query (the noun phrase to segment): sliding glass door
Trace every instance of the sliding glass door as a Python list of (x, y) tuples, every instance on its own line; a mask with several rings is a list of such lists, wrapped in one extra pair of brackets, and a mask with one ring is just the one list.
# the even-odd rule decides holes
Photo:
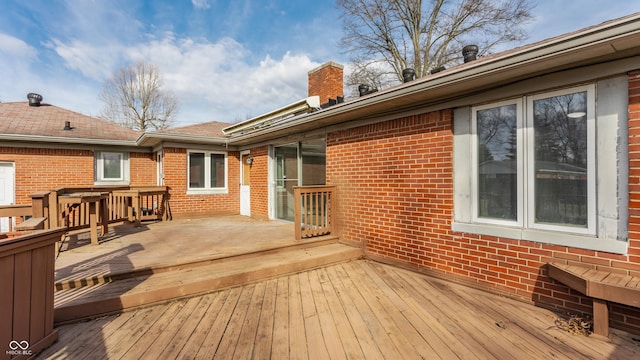
[(275, 187), (274, 191), (275, 217), (278, 219), (294, 221), (294, 195), (293, 190), (294, 186), (305, 185), (321, 185), (325, 184), (326, 178), (326, 167), (325, 154), (326, 150), (324, 138), (308, 141), (288, 144), (274, 147), (274, 158), (275, 162), (274, 181)]

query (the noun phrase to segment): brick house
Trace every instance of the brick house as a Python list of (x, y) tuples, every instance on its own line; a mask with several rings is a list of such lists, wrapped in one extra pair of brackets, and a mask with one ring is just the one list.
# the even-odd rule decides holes
[[(382, 91), (372, 92), (342, 103), (342, 66), (330, 62), (309, 72), (309, 97), (239, 124), (213, 122), (128, 137), (102, 144), (90, 137), (79, 143), (57, 140), (57, 159), (68, 157), (66, 152), (84, 150), (82, 159), (92, 166), (68, 167), (57, 175), (67, 181), (68, 173), (84, 169), (83, 182), (91, 184), (99, 178), (91, 167), (100, 160), (95, 153), (129, 152), (130, 183), (158, 183), (171, 187), (171, 207), (175, 216), (204, 216), (222, 213), (239, 213), (257, 218), (292, 220), (292, 187), (325, 183), (337, 186), (337, 222), (340, 240), (364, 247), (367, 257), (556, 309), (590, 312), (592, 300), (549, 278), (544, 264), (551, 261), (562, 261), (623, 274), (640, 276), (639, 194), (640, 166), (640, 13), (518, 48), (484, 57)], [(613, 326), (640, 334), (640, 310), (612, 302), (610, 319)], [(0, 162), (13, 162), (26, 146), (0, 147)], [(29, 152), (50, 151), (51, 141), (27, 148)], [(21, 144), (40, 137), (12, 139)]]
[[(0, 205), (21, 204), (30, 204), (32, 193), (62, 187), (83, 187), (113, 185), (140, 185), (155, 184), (155, 166), (154, 159), (150, 151), (138, 147), (136, 143), (139, 133), (84, 115), (42, 102), (42, 96), (33, 94), (34, 101), (0, 103)], [(6, 218), (2, 227), (2, 232), (7, 230)]]
[[(247, 128), (240, 124), (224, 130), (230, 145), (251, 159), (251, 216), (287, 219), (290, 215), (286, 196), (289, 183), (301, 185), (314, 182), (304, 170), (307, 163), (325, 164), (326, 183), (337, 187), (337, 221), (341, 240), (363, 246), (367, 257), (545, 306), (570, 311), (591, 312), (592, 300), (547, 277), (546, 262), (557, 261), (628, 275), (640, 276), (640, 251), (638, 187), (640, 173), (638, 163), (640, 107), (640, 13), (529, 45), (477, 59), (431, 75), (319, 110)], [(610, 319), (613, 326), (640, 334), (640, 310), (612, 302)], [(335, 70), (330, 63), (324, 70)]]
[[(213, 122), (175, 129), (144, 134), (98, 119), (45, 103), (41, 100), (37, 102), (0, 102), (0, 205), (29, 204), (33, 193), (64, 187), (93, 187), (166, 185), (170, 188), (173, 217), (205, 216), (223, 213), (238, 213), (238, 193), (236, 187), (228, 187), (229, 182), (237, 183), (237, 153), (228, 150), (225, 146), (227, 141), (219, 130), (230, 124)], [(209, 185), (207, 189), (196, 189), (200, 185), (195, 183), (192, 190), (187, 187), (187, 156), (200, 157), (202, 163), (205, 154), (216, 159), (218, 175), (213, 186)], [(0, 232), (9, 230), (6, 217), (1, 225)]]

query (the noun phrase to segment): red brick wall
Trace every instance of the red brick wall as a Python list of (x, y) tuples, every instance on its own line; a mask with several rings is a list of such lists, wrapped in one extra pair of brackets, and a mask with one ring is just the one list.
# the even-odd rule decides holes
[(253, 162), (251, 166), (251, 174), (250, 178), (251, 184), (251, 217), (262, 219), (268, 219), (268, 189), (269, 185), (268, 172), (268, 146), (262, 146), (264, 147), (255, 148), (250, 150), (250, 156), (253, 157)]
[[(429, 113), (327, 134), (327, 177), (329, 184), (337, 185), (339, 229), (343, 240), (362, 242), (369, 256), (422, 271), (426, 273), (530, 301), (543, 306), (565, 311), (591, 313), (592, 301), (546, 276), (545, 264), (550, 261), (564, 261), (640, 277), (640, 71), (629, 75), (629, 191), (629, 255), (623, 255), (496, 237), (454, 232), (450, 228), (453, 215), (452, 113), (448, 111)], [(640, 334), (640, 310), (612, 303), (610, 317), (612, 326)]]
[(343, 240), (364, 242), (370, 254), (421, 264), (430, 259), (425, 248), (430, 241), (444, 243), (451, 239), (448, 229), (452, 215), (452, 154), (451, 111), (445, 111), (404, 118), (328, 134), (327, 139), (327, 184), (338, 186), (338, 224)]
[(151, 153), (130, 153), (130, 184), (134, 186), (151, 185), (157, 185), (157, 165), (155, 159), (155, 154)]
[(170, 202), (171, 212), (174, 218), (184, 218), (203, 217), (224, 214), (239, 214), (239, 173), (240, 169), (239, 156), (239, 152), (228, 152), (228, 194), (207, 194), (187, 195), (187, 150), (183, 148), (164, 148), (164, 184), (170, 188)]
[[(16, 183), (16, 204), (30, 204), (32, 193), (46, 191), (61, 187), (89, 187), (94, 185), (94, 152), (90, 150), (57, 149), (0, 147), (0, 161), (14, 162)], [(130, 160), (131, 185), (156, 185), (156, 172), (152, 154), (142, 153), (130, 153)]]

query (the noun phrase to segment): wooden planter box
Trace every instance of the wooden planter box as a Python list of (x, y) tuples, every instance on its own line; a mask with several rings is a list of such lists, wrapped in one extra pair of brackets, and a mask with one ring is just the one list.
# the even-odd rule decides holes
[(0, 240), (0, 320), (0, 359), (12, 359), (29, 358), (56, 341), (58, 337), (57, 330), (53, 329), (55, 252), (55, 243), (61, 239), (64, 229), (58, 229), (38, 231), (15, 237)]

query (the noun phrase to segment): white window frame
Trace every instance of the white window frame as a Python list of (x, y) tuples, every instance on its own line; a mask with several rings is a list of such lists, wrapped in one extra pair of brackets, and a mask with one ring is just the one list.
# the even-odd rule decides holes
[(523, 142), (523, 128), (522, 99), (514, 99), (488, 104), (472, 108), (471, 130), (473, 135), (471, 138), (471, 158), (472, 174), (471, 178), (472, 184), (471, 188), (472, 202), (472, 216), (473, 222), (497, 225), (523, 227), (524, 225), (524, 214), (521, 209), (524, 202), (525, 201), (523, 191), (517, 191), (517, 220), (513, 221), (482, 217), (478, 214), (479, 207), (478, 200), (479, 196), (478, 189), (478, 179), (479, 175), (478, 160), (477, 117), (477, 112), (482, 110), (511, 105), (516, 105), (516, 146), (518, 150), (516, 158), (517, 166), (517, 189), (523, 189), (524, 185), (524, 160), (524, 151), (522, 150)]
[[(531, 199), (527, 199), (526, 205), (527, 219), (527, 227), (535, 229), (556, 231), (592, 235), (596, 235), (595, 215), (597, 211), (596, 206), (597, 198), (596, 185), (596, 153), (595, 149), (596, 145), (595, 126), (595, 85), (587, 85), (557, 91), (544, 93), (533, 96), (527, 97), (526, 123), (526, 127), (532, 130), (527, 133), (527, 164), (532, 167), (527, 169), (527, 175), (526, 194), (531, 195)], [(535, 222), (535, 202), (533, 198), (535, 189), (535, 173), (532, 168), (535, 160), (534, 158), (535, 152), (533, 103), (537, 100), (579, 92), (587, 92), (587, 98), (587, 204), (587, 227), (567, 226), (542, 223)]]
[[(541, 86), (531, 93), (514, 99), (475, 106), (462, 106), (454, 109), (454, 149), (453, 153), (454, 171), (454, 217), (451, 227), (454, 232), (483, 235), (542, 243), (621, 254), (626, 254), (628, 250), (628, 213), (625, 206), (628, 202), (627, 140), (628, 136), (627, 119), (627, 104), (628, 84), (626, 75), (599, 80), (585, 85), (569, 87), (559, 90), (544, 91)], [(525, 171), (523, 181), (523, 202), (518, 204), (524, 206), (527, 212), (522, 219), (522, 223), (478, 218), (477, 207), (477, 178), (477, 141), (474, 137), (475, 110), (518, 101), (522, 101), (523, 127), (531, 126), (533, 100), (586, 90), (588, 98), (588, 193), (593, 195), (588, 200), (589, 213), (586, 228), (575, 228), (570, 225), (556, 226), (549, 224), (531, 224), (529, 202), (534, 203), (530, 193), (533, 176)], [(534, 147), (531, 136), (520, 133), (518, 141), (529, 154), (528, 146)]]
[[(129, 171), (129, 153), (125, 152), (109, 151), (96, 151), (94, 158), (94, 185), (129, 185), (130, 180)], [(121, 176), (118, 178), (104, 178), (104, 159), (106, 155), (116, 155), (120, 157), (120, 162)]]
[[(228, 154), (225, 152), (217, 151), (195, 150), (187, 150), (187, 156), (186, 167), (187, 189), (186, 193), (189, 195), (206, 194), (228, 194)], [(191, 188), (190, 185), (190, 166), (189, 166), (191, 154), (204, 154), (205, 158), (205, 167), (204, 171), (205, 179), (204, 178), (205, 187), (201, 188)], [(213, 155), (224, 155), (224, 187), (210, 187), (211, 181), (211, 168), (210, 156)]]

